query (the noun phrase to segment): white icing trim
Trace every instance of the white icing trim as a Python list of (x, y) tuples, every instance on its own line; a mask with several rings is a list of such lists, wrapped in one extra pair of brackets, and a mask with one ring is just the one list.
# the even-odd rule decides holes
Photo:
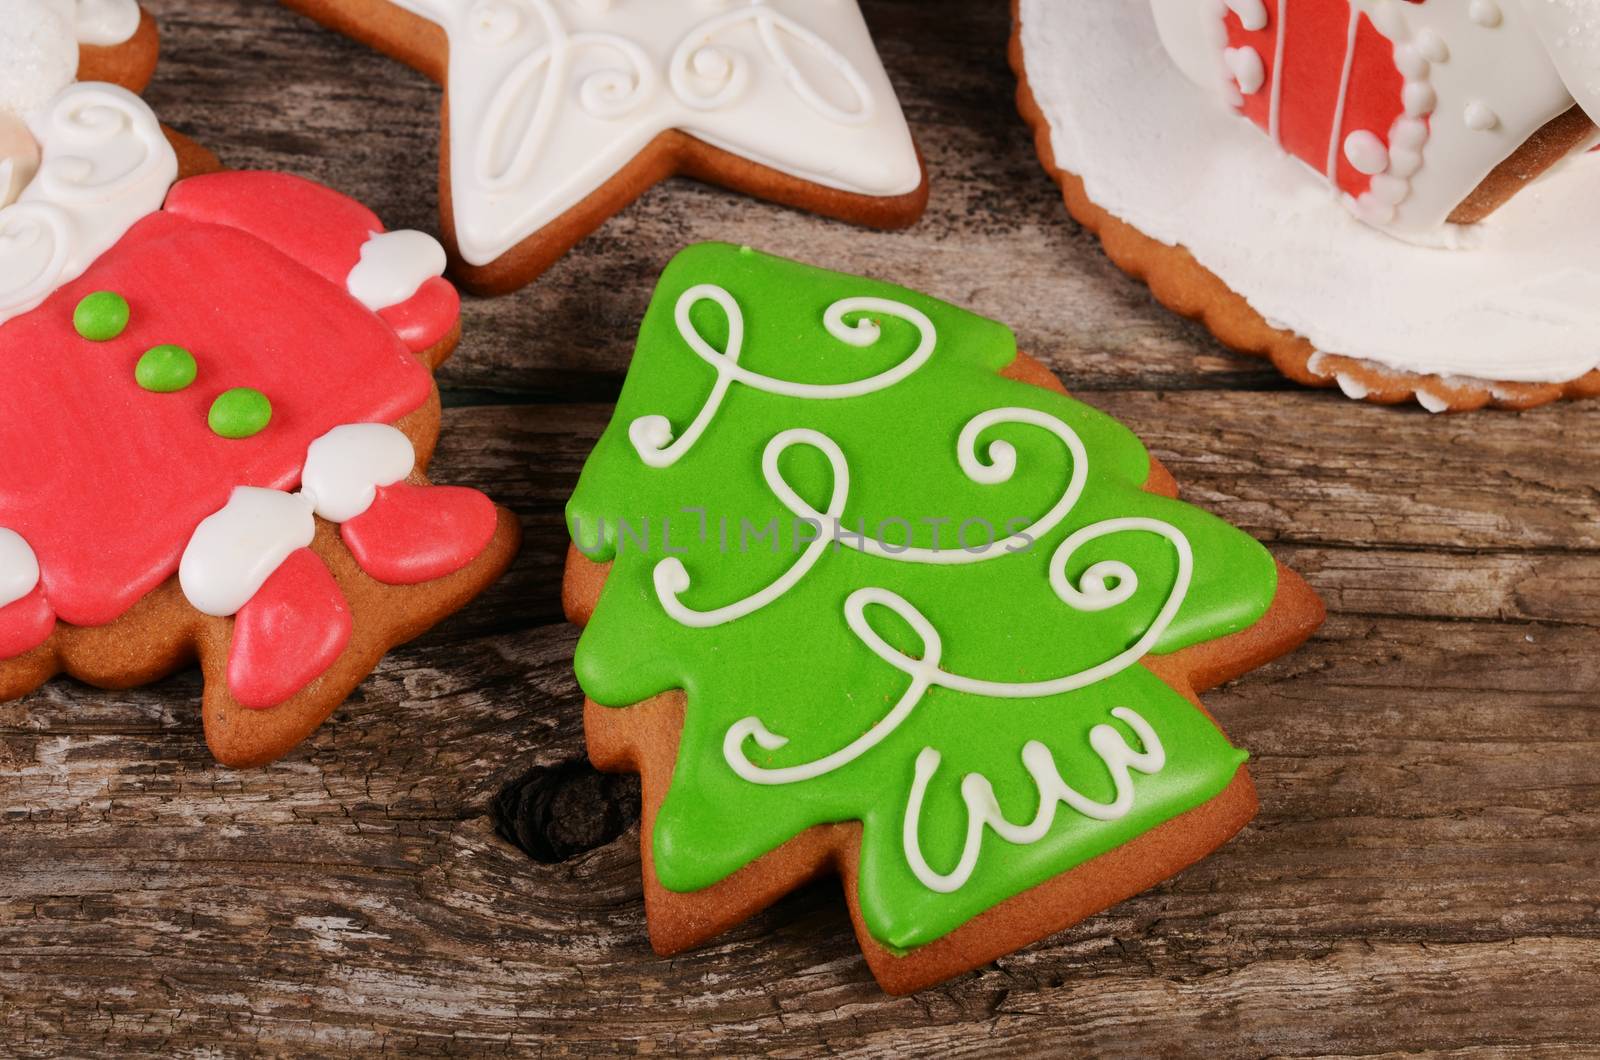
[(112, 46), (124, 43), (131, 39), (137, 31), (142, 19), (138, 0), (76, 0), (74, 21), (77, 40), (83, 45)]
[(1265, 82), (1265, 69), (1260, 54), (1252, 47), (1226, 48), (1223, 53), (1225, 62), (1237, 85), (1239, 92), (1245, 95), (1253, 95), (1261, 89)]
[(1226, 7), (1238, 17), (1245, 31), (1255, 32), (1265, 28), (1268, 23), (1268, 13), (1264, 0), (1224, 0)]
[(32, 112), (74, 81), (79, 67), (79, 44), (108, 46), (124, 43), (136, 33), (142, 16), (136, 0), (6, 0), (0, 24), (0, 110), (23, 116)]
[[(1365, 130), (1372, 137), (1388, 136), (1392, 150), (1403, 135), (1407, 142), (1403, 151), (1390, 151), (1395, 164), (1371, 173), (1392, 178), (1372, 181), (1372, 189), (1348, 203), (1367, 222), (1408, 238), (1427, 241), (1492, 169), (1548, 121), (1572, 107), (1573, 95), (1594, 94), (1600, 112), (1600, 43), (1562, 50), (1564, 41), (1600, 39), (1594, 8), (1580, 11), (1595, 0), (1517, 0), (1551, 21), (1542, 40), (1536, 20), (1518, 7), (1511, 18), (1496, 17), (1492, 30), (1474, 22), (1468, 7), (1457, 3), (1408, 4), (1390, 0), (1352, 0), (1342, 64), (1341, 88), (1335, 105), (1326, 165), (1316, 160), (1327, 180), (1336, 181), (1338, 152), (1345, 138), (1344, 122), (1358, 26), (1363, 15), (1393, 44), (1393, 64), (1403, 77), (1402, 100), (1405, 115), (1389, 130)], [(1210, 86), (1210, 76), (1198, 75), (1194, 52), (1202, 38), (1212, 40), (1226, 63), (1235, 59), (1220, 22), (1203, 34), (1193, 26), (1193, 13), (1179, 14), (1172, 0), (1150, 0), (1161, 40), (1180, 67), (1202, 86)], [(1284, 80), (1274, 76), (1269, 136), (1278, 140)], [(1458, 112), (1459, 120), (1425, 122), (1443, 97)], [(1287, 4), (1280, 0), (1276, 32), (1282, 56)], [(1428, 164), (1424, 168), (1422, 149), (1426, 142)], [(1493, 100), (1477, 98), (1492, 91)]]
[(199, 612), (218, 617), (229, 617), (242, 609), (290, 554), (311, 544), (316, 529), (310, 498), (274, 490), (240, 486), (234, 490), (224, 508), (200, 522), (180, 560), (179, 581), (186, 598)]
[(1040, 741), (1029, 741), (1022, 750), (1022, 760), (1039, 792), (1039, 807), (1032, 822), (1020, 826), (1007, 821), (987, 777), (973, 772), (964, 777), (960, 788), (968, 813), (968, 825), (961, 856), (952, 872), (940, 873), (930, 867), (921, 850), (919, 824), (926, 790), (942, 759), (938, 751), (930, 747), (919, 753), (903, 826), (903, 847), (912, 871), (924, 885), (939, 893), (954, 893), (967, 883), (976, 867), (986, 825), (1007, 842), (1028, 846), (1043, 839), (1053, 825), (1057, 806), (1064, 803), (1082, 815), (1098, 821), (1116, 821), (1126, 816), (1134, 806), (1133, 770), (1152, 776), (1165, 768), (1165, 750), (1154, 729), (1133, 709), (1117, 706), (1111, 713), (1134, 730), (1144, 750), (1136, 752), (1120, 731), (1105, 723), (1093, 726), (1088, 742), (1107, 768), (1115, 787), (1115, 799), (1105, 804), (1082, 795), (1065, 782), (1048, 747)]
[(110, 84), (84, 83), (71, 85), (29, 120), (32, 133), (42, 147), (42, 164), (17, 201), (0, 210), (0, 324), (37, 306), (60, 287), (77, 278), (139, 220), (158, 209), (177, 175), (177, 159), (152, 112), (137, 96)]
[(34, 177), (40, 161), (39, 148), (24, 120), (0, 109), (0, 208), (10, 205)]
[(409, 438), (397, 428), (387, 424), (367, 423), (338, 426), (309, 445), (303, 470), (301, 491), (313, 502), (316, 514), (332, 522), (346, 522), (365, 513), (375, 500), (377, 488), (392, 485), (407, 478), (415, 468), (415, 450)]
[(591, 3), (578, 0), (397, 0), (399, 5), (439, 24), (448, 34), (451, 191), (459, 250), (469, 264), (486, 265), (566, 212), (614, 176), (660, 133), (677, 127), (717, 147), (799, 178), (843, 191), (876, 196), (906, 195), (921, 186), (922, 170), (907, 125), (854, 0), (750, 0), (709, 5), (702, 0), (631, 0), (621, 3)]
[[(1519, 195), (1481, 226), (1440, 232), (1440, 241), (1469, 242), (1473, 249), (1454, 253), (1400, 242), (1353, 220), (1333, 197), (1257, 130), (1194, 88), (1179, 70), (1163, 64), (1150, 6), (1142, 4), (1072, 4), (1021, 0), (1021, 32), (1029, 83), (1049, 123), (1058, 166), (1081, 177), (1091, 201), (1160, 242), (1183, 246), (1266, 319), (1305, 338), (1319, 351), (1371, 360), (1402, 371), (1514, 382), (1563, 382), (1600, 366), (1600, 305), (1592, 295), (1600, 281), (1600, 197), (1593, 195), (1600, 157), (1577, 157), (1541, 180), (1536, 193)], [(1490, 33), (1468, 23), (1464, 35), (1445, 32), (1452, 58), (1430, 72), (1441, 100), (1465, 98), (1452, 88), (1470, 64), (1469, 47), (1488, 48), (1473, 35), (1516, 37), (1509, 8), (1504, 26)], [(1424, 170), (1469, 130), (1436, 115)], [(1466, 22), (1462, 4), (1390, 5), (1410, 16), (1437, 9), (1437, 18)], [(1418, 178), (1401, 210), (1412, 210), (1427, 196)], [(1391, 143), (1392, 164), (1402, 158)]]
[(414, 468), (415, 454), (411, 442), (398, 428), (385, 424), (356, 424), (337, 427), (310, 444), (302, 473), (302, 489), (294, 493), (254, 487), (236, 487), (224, 508), (203, 520), (195, 530), (180, 560), (179, 581), (185, 596), (198, 611), (221, 618), (237, 614), (292, 552), (310, 545), (315, 533), (315, 515), (333, 522), (346, 522), (364, 513), (374, 501), (377, 488), (403, 480)]
[(399, 230), (372, 234), (362, 246), (359, 260), (347, 277), (347, 288), (350, 294), (370, 309), (376, 311), (396, 306), (410, 299), (426, 281), (443, 275), (447, 263), (445, 251), (436, 239), (425, 233), (413, 230)]
[(1357, 4), (1351, 4), (1339, 91), (1330, 133), (1325, 177), (1332, 183), (1337, 180), (1339, 135), (1344, 126), (1358, 37), (1362, 9)]
[(1281, 142), (1281, 113), (1283, 88), (1286, 78), (1280, 75), (1282, 70), (1285, 51), (1287, 19), (1287, 0), (1278, 0), (1276, 23), (1276, 35), (1275, 52), (1272, 67), (1272, 83), (1269, 123), (1269, 133), (1274, 142)]
[(40, 570), (36, 555), (21, 534), (4, 527), (0, 527), (0, 609), (5, 607), (30, 595), (38, 585), (40, 578)]

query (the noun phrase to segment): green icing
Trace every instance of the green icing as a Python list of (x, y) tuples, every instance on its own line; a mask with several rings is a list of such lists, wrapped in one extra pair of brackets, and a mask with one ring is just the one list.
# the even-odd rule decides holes
[(251, 437), (265, 429), (271, 419), (272, 409), (269, 399), (259, 391), (251, 388), (236, 388), (224, 392), (215, 399), (208, 413), (208, 423), (212, 431), (223, 438), (242, 439)]
[(194, 382), (197, 376), (198, 368), (194, 357), (185, 349), (175, 345), (166, 344), (153, 347), (142, 355), (135, 368), (135, 380), (142, 389), (157, 393), (173, 393), (184, 389)]
[[(751, 716), (790, 742), (770, 752), (746, 738), (743, 754), (765, 769), (799, 765), (833, 754), (876, 726), (904, 695), (911, 679), (870, 650), (845, 622), (845, 600), (867, 586), (889, 590), (912, 603), (941, 635), (941, 670), (994, 682), (1041, 682), (1092, 668), (1131, 648), (1155, 622), (1179, 575), (1175, 546), (1155, 533), (1119, 531), (1082, 546), (1065, 572), (1075, 586), (1089, 565), (1119, 559), (1136, 571), (1139, 588), (1123, 603), (1097, 611), (1073, 610), (1054, 593), (1046, 575), (1055, 547), (1080, 527), (1124, 516), (1160, 520), (1182, 532), (1194, 550), (1192, 586), (1154, 650), (1166, 653), (1247, 628), (1269, 608), (1277, 585), (1274, 561), (1253, 539), (1197, 508), (1143, 492), (1150, 458), (1131, 432), (1089, 406), (999, 375), (1017, 354), (1009, 329), (916, 293), (719, 244), (687, 248), (663, 273), (614, 420), (597, 445), (568, 508), (569, 530), (587, 554), (614, 565), (574, 663), (587, 696), (619, 709), (677, 687), (687, 692), (688, 711), (671, 784), (654, 829), (655, 870), (664, 886), (681, 893), (706, 888), (815, 824), (855, 820), (863, 823), (859, 901), (870, 932), (899, 951), (931, 942), (998, 903), (1129, 840), (1219, 794), (1246, 758), (1189, 702), (1139, 665), (1072, 692), (1006, 699), (934, 686), (888, 737), (833, 773), (787, 785), (755, 784), (734, 772), (722, 749), (729, 727)], [(846, 527), (906, 519), (913, 546), (953, 548), (958, 523), (978, 516), (1006, 533), (1040, 518), (1062, 496), (1073, 462), (1061, 440), (1037, 426), (1007, 422), (982, 433), (978, 455), (1001, 438), (1016, 448), (1016, 474), (988, 486), (970, 480), (956, 461), (959, 432), (976, 415), (1004, 406), (1046, 411), (1076, 430), (1090, 455), (1087, 488), (1064, 522), (1030, 549), (963, 566), (904, 563), (831, 546), (787, 594), (749, 615), (713, 628), (688, 628), (667, 615), (651, 579), (658, 561), (676, 555), (691, 575), (683, 604), (707, 611), (747, 598), (774, 582), (797, 561), (796, 522), (766, 483), (760, 463), (768, 441), (785, 428), (811, 428), (836, 441), (850, 464)], [(816, 400), (774, 395), (736, 381), (699, 440), (670, 468), (647, 467), (628, 436), (640, 417), (665, 416), (681, 437), (706, 403), (717, 372), (688, 346), (674, 319), (680, 294), (701, 283), (724, 287), (743, 310), (745, 333), (739, 365), (792, 383), (837, 384), (871, 377), (904, 361), (919, 342), (914, 325), (883, 313), (845, 315), (880, 321), (881, 339), (863, 348), (841, 342), (824, 329), (825, 312), (839, 299), (867, 296), (902, 302), (931, 317), (939, 339), (930, 361), (893, 387), (862, 396)], [(928, 747), (943, 757), (928, 786), (918, 831), (922, 856), (941, 874), (956, 868), (968, 826), (960, 778), (982, 773), (1009, 822), (1025, 826), (1039, 811), (1039, 793), (1020, 756), (1030, 740), (1046, 745), (1063, 780), (1083, 796), (1107, 804), (1116, 795), (1111, 774), (1088, 740), (1095, 725), (1111, 725), (1135, 752), (1142, 742), (1113, 708), (1132, 708), (1159, 736), (1167, 761), (1157, 773), (1132, 772), (1133, 808), (1115, 821), (1096, 820), (1062, 803), (1039, 842), (1015, 844), (986, 829), (971, 879), (950, 894), (931, 889), (913, 873), (902, 836), (917, 758)], [(826, 509), (834, 480), (820, 451), (796, 445), (778, 460), (783, 476), (814, 509)], [(868, 607), (870, 629), (903, 653), (920, 658), (922, 640), (890, 609)], [(714, 350), (727, 350), (729, 321), (709, 300), (690, 311), (694, 328)], [(906, 544), (907, 528), (884, 530), (890, 544)], [(755, 536), (777, 519), (777, 540)], [(970, 526), (968, 544), (981, 545), (985, 534)]]
[(98, 291), (85, 296), (75, 307), (73, 318), (74, 329), (85, 339), (98, 342), (108, 341), (117, 337), (125, 330), (130, 318), (130, 307), (126, 300), (117, 293), (109, 291)]

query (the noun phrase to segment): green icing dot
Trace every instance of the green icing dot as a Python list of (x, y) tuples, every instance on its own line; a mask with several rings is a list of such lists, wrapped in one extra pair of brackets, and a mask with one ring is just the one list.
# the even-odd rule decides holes
[(194, 357), (184, 348), (174, 345), (159, 345), (148, 350), (139, 360), (135, 369), (136, 381), (141, 388), (158, 393), (173, 393), (184, 389), (194, 382), (197, 375), (197, 365)]
[(128, 301), (113, 291), (98, 291), (84, 297), (78, 304), (74, 312), (73, 321), (76, 331), (85, 339), (100, 342), (111, 340), (120, 335), (128, 324), (130, 312)]
[(264, 429), (271, 419), (272, 409), (269, 399), (259, 391), (249, 388), (236, 388), (220, 394), (213, 403), (208, 416), (208, 423), (213, 432), (225, 438), (240, 439), (251, 437)]

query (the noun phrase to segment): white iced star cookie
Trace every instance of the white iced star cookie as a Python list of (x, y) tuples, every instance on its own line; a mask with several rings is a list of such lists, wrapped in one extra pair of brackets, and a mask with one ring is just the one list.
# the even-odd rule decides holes
[(391, 53), (446, 83), (448, 140), (443, 153), (443, 224), (461, 280), (476, 290), (498, 294), (527, 282), (653, 183), (679, 172), (773, 200), (868, 225), (890, 228), (914, 222), (926, 204), (926, 181), (916, 146), (855, 0), (283, 0), (289, 6)]

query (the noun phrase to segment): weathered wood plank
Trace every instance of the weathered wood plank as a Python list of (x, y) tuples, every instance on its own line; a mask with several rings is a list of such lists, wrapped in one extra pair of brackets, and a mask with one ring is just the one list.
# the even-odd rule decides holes
[[(596, 1048), (619, 1032), (712, 1051), (791, 1043), (802, 1053), (859, 1032), (862, 1049), (912, 1041), (954, 1050), (980, 1031), (1019, 1053), (1054, 1043), (1137, 1051), (1127, 1023), (1109, 1019), (1114, 1001), (1136, 1009), (1146, 1032), (1169, 1033), (1188, 1022), (1268, 1051), (1317, 1040), (1350, 1051), (1383, 1044), (1484, 1042), (1487, 991), (1509, 990), (1491, 1029), (1506, 1040), (1600, 1044), (1577, 1033), (1600, 971), (1600, 927), (1592, 881), (1600, 867), (1600, 818), (1590, 691), (1600, 679), (1595, 657), (1552, 683), (1544, 652), (1573, 660), (1587, 631), (1559, 629), (1541, 651), (1513, 625), (1338, 619), (1306, 650), (1212, 696), (1212, 708), (1254, 757), (1264, 814), (1239, 840), (1175, 881), (984, 972), (905, 1003), (879, 998), (855, 952), (835, 886), (815, 886), (707, 950), (663, 962), (644, 943), (635, 831), (557, 865), (537, 865), (494, 836), (484, 812), (493, 792), (528, 768), (578, 755), (578, 695), (566, 664), (574, 633), (559, 626), (511, 639), (419, 646), (398, 653), (299, 755), (266, 770), (230, 774), (211, 767), (179, 702), (192, 680), (121, 696), (152, 719), (149, 733), (107, 733), (65, 696), (7, 713), (0, 734), (18, 759), (0, 832), (0, 1007), (84, 1043), (119, 1026), (140, 1040), (200, 1042), (247, 1026), (268, 1047), (388, 1043), (409, 1050), (466, 1049), (456, 1032), (530, 1044), (546, 1033)], [(1545, 1037), (1513, 1034), (1503, 1017), (1537, 998), (1547, 1013)], [(1392, 1037), (1349, 1012), (1369, 1004), (1407, 1021)], [(113, 984), (88, 1023), (66, 1016)], [(1564, 961), (1560, 982), (1518, 992), (1517, 982), (1551, 974)], [(1289, 1021), (1277, 1007), (1292, 998), (1300, 1013)], [(1375, 641), (1394, 658), (1374, 661)]]

